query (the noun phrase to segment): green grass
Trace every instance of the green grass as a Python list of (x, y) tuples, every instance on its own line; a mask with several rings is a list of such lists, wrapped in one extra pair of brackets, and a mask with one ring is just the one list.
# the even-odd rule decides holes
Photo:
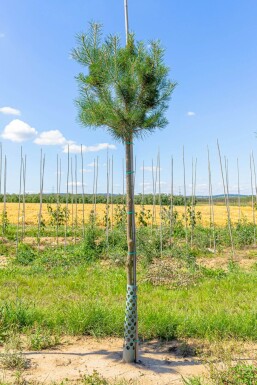
[(184, 385), (256, 385), (257, 381), (257, 367), (254, 365), (242, 363), (238, 363), (232, 366), (231, 364), (224, 368), (216, 368), (218, 367), (211, 368), (208, 379), (199, 377), (193, 377), (188, 379), (184, 379)]
[[(61, 253), (57, 257), (54, 250), (52, 258), (48, 250), (48, 257), (44, 255), (40, 263), (36, 262), (29, 266), (13, 265), (6, 269), (0, 270), (0, 339), (8, 329), (14, 329), (24, 332), (38, 327), (49, 330), (54, 333), (64, 333), (74, 335), (123, 336), (126, 279), (124, 267), (117, 267), (96, 262), (90, 264), (82, 263), (78, 257)], [(208, 274), (189, 287), (170, 290), (164, 287), (155, 287), (148, 283), (144, 283), (144, 271), (141, 267), (139, 274), (138, 301), (140, 338), (157, 338), (170, 339), (176, 337), (193, 337), (213, 339), (233, 337), (243, 339), (257, 339), (257, 287), (256, 283), (257, 271), (245, 272), (237, 270), (222, 275)], [(76, 264), (77, 258), (81, 262)]]

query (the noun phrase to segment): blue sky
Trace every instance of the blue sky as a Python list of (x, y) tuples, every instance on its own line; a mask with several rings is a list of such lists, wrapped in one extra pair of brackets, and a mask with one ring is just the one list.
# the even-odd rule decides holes
[[(153, 158), (155, 164), (159, 147), (161, 152), (161, 188), (163, 192), (170, 192), (170, 157), (174, 156), (174, 192), (183, 191), (183, 177), (182, 150), (184, 145), (185, 151), (187, 190), (190, 191), (192, 157), (197, 157), (197, 194), (205, 194), (208, 190), (207, 155), (207, 144), (210, 149), (214, 193), (223, 193), (216, 141), (218, 137), (223, 155), (228, 157), (230, 192), (237, 192), (236, 161), (239, 157), (241, 186), (242, 193), (250, 192), (250, 181), (249, 156), (252, 150), (257, 162), (256, 140), (257, 122), (257, 48), (256, 44), (257, 30), (257, 2), (253, 0), (218, 0), (214, 1), (192, 0), (129, 0), (129, 14), (130, 30), (135, 32), (137, 40), (160, 39), (166, 50), (165, 61), (170, 68), (170, 77), (178, 83), (173, 95), (168, 113), (169, 124), (164, 130), (156, 132), (143, 141), (135, 141), (135, 151), (137, 160), (136, 191), (142, 191), (142, 165), (145, 164), (145, 191), (151, 191), (151, 173), (149, 169)], [(76, 44), (76, 34), (87, 29), (89, 20), (103, 23), (105, 34), (118, 33), (125, 42), (123, 0), (84, 0), (68, 1), (2, 0), (0, 18), (0, 128), (3, 151), (8, 160), (7, 179), (8, 192), (18, 191), (20, 146), (27, 155), (27, 191), (36, 193), (39, 189), (39, 161), (41, 147), (46, 156), (45, 191), (56, 191), (56, 155), (62, 159), (62, 190), (65, 191), (67, 156), (64, 152), (66, 144), (71, 141), (84, 149), (86, 192), (92, 192), (92, 161), (99, 156), (99, 176), (98, 191), (106, 191), (106, 147), (110, 145), (109, 154), (114, 160), (114, 192), (122, 191), (122, 160), (124, 156), (124, 149), (102, 130), (90, 131), (79, 124), (74, 100), (78, 93), (75, 76), (82, 68), (70, 58), (70, 52)], [(81, 179), (80, 155), (78, 154), (78, 179)]]

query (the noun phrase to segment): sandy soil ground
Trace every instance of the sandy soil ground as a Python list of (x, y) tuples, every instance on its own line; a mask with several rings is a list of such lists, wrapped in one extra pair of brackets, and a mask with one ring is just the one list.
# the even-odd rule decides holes
[[(178, 385), (183, 383), (182, 378), (194, 375), (199, 375), (205, 372), (205, 366), (195, 357), (182, 358), (176, 354), (177, 348), (176, 346), (177, 342), (162, 343), (155, 341), (145, 343), (140, 346), (140, 362), (137, 364), (126, 364), (122, 362), (122, 340), (117, 338), (110, 338), (102, 340), (97, 340), (93, 338), (84, 337), (82, 338), (72, 339), (53, 350), (49, 350), (34, 352), (23, 352), (29, 361), (29, 368), (24, 371), (23, 378), (27, 380), (39, 381), (45, 384), (49, 384), (54, 381), (59, 382), (64, 379), (75, 380), (86, 374), (90, 374), (95, 370), (101, 375), (107, 379), (112, 380), (117, 380), (126, 379), (130, 384), (151, 385), (160, 385), (173, 384)], [(15, 373), (11, 371), (3, 370), (2, 375), (4, 380), (13, 381)]]

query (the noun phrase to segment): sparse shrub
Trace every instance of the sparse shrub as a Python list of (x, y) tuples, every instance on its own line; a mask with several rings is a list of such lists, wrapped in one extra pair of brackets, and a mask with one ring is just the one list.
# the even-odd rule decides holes
[(51, 348), (59, 344), (59, 340), (58, 336), (54, 335), (51, 335), (50, 331), (41, 329), (42, 328), (38, 328), (28, 336), (28, 347), (30, 350), (34, 350), (36, 351)]
[(29, 265), (34, 262), (34, 261), (36, 257), (36, 253), (34, 249), (30, 246), (24, 243), (20, 243), (18, 246), (18, 248), (16, 256), (16, 260), (19, 264), (24, 265)]
[(91, 225), (93, 224), (89, 224), (85, 229), (85, 234), (84, 239), (79, 249), (79, 253), (82, 257), (83, 255), (87, 261), (93, 260), (102, 256), (105, 249), (105, 235), (104, 230), (97, 226)]
[(155, 228), (151, 231), (152, 230), (148, 227), (142, 227), (137, 230), (138, 249), (138, 254), (142, 257), (145, 264), (147, 264), (151, 263), (153, 259), (160, 256), (160, 235), (159, 230)]
[(12, 332), (8, 335), (4, 348), (4, 352), (0, 355), (0, 364), (4, 369), (15, 370), (13, 369), (19, 370), (23, 370), (29, 367), (29, 362), (26, 358), (22, 353), (21, 349), (22, 347), (21, 340), (19, 334)]
[(28, 368), (29, 366), (29, 360), (27, 359), (26, 358), (22, 352), (16, 351), (6, 351), (0, 355), (0, 362), (1, 366), (5, 369), (14, 370), (23, 370)]
[(148, 209), (146, 209), (144, 205), (142, 205), (139, 212), (137, 216), (137, 219), (139, 226), (144, 227), (148, 226), (151, 221), (152, 217), (151, 211)]
[(235, 223), (232, 229), (233, 229), (233, 237), (235, 246), (241, 248), (241, 247), (254, 244), (254, 232), (256, 232), (256, 237), (257, 235), (257, 230), (253, 223), (248, 222), (246, 218), (244, 216), (242, 219)]
[(126, 206), (124, 205), (116, 205), (114, 211), (114, 217), (115, 225), (119, 227), (123, 227), (125, 228), (127, 217)]
[(92, 375), (85, 376), (83, 379), (83, 385), (108, 385), (108, 384), (107, 380), (102, 377), (98, 372), (94, 370)]
[(2, 232), (4, 235), (7, 231), (10, 224), (8, 217), (7, 212), (6, 210), (3, 210), (1, 216), (1, 220)]
[(47, 206), (47, 210), (50, 217), (50, 225), (53, 226), (59, 226), (63, 225), (68, 221), (70, 213), (69, 209), (66, 206), (62, 207), (61, 204), (57, 204), (57, 205), (58, 206), (54, 207), (49, 204)]
[(105, 209), (102, 220), (101, 225), (110, 228), (111, 224), (110, 215), (110, 205), (108, 204), (107, 206), (107, 203)]

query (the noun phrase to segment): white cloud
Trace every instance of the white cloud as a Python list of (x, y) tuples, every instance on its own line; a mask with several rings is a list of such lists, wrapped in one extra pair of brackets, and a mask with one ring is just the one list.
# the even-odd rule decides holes
[(196, 113), (192, 111), (188, 111), (187, 114), (187, 116), (195, 116), (196, 114)]
[(40, 133), (36, 139), (33, 142), (39, 145), (66, 145), (68, 142), (61, 132), (58, 130), (48, 130), (50, 131), (45, 131)]
[(85, 147), (87, 146), (82, 145), (82, 146), (74, 143), (72, 144), (68, 144), (70, 145), (66, 144), (63, 148), (63, 152), (67, 154), (69, 149), (69, 153), (73, 153), (76, 154), (81, 153), (81, 148), (83, 153), (84, 151), (85, 153)]
[(1, 107), (0, 109), (0, 113), (7, 115), (14, 115), (18, 116), (22, 113), (19, 110), (11, 107)]
[(83, 146), (73, 143), (72, 143), (68, 146), (67, 144), (63, 147), (63, 151), (64, 153), (68, 153), (68, 148), (70, 153), (80, 153), (82, 149), (82, 152), (97, 152), (108, 148), (109, 149), (116, 149), (116, 146), (112, 144), (104, 143), (100, 143), (94, 146), (89, 146), (81, 145)]
[(17, 142), (22, 142), (33, 138), (37, 133), (37, 131), (28, 124), (18, 119), (13, 119), (9, 124), (5, 126), (4, 130), (1, 136), (5, 139), (12, 140), (10, 141)]

